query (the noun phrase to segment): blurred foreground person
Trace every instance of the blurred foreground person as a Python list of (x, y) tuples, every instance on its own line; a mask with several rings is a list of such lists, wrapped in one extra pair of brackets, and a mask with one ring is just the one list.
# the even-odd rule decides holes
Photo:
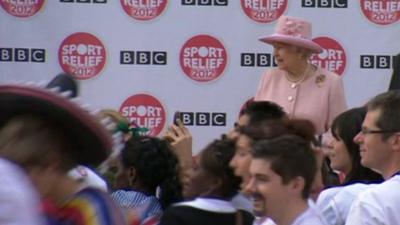
[(78, 165), (83, 165), (94, 168), (107, 158), (113, 146), (111, 135), (89, 112), (83, 109), (67, 97), (75, 96), (77, 88), (75, 81), (67, 73), (56, 77), (59, 87), (54, 87), (50, 90), (38, 87), (23, 85), (0, 85), (0, 156), (18, 165), (25, 170), (42, 199), (45, 212), (48, 217), (48, 224), (89, 225), (117, 225), (124, 224), (122, 216), (108, 194), (98, 189), (90, 188), (81, 188), (80, 183), (68, 175), (68, 171)]

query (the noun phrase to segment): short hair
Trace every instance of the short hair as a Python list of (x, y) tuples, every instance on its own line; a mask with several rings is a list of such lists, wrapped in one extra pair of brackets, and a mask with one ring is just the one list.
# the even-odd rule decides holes
[(160, 203), (164, 209), (172, 203), (179, 201), (182, 199), (181, 195), (182, 189), (179, 177), (179, 167), (178, 160), (167, 141), (154, 137), (141, 136), (141, 137), (132, 138), (127, 141), (124, 148), (121, 153), (121, 157), (124, 168), (134, 167), (139, 180), (145, 187), (154, 190), (159, 186), (161, 189)]
[(282, 107), (275, 103), (270, 101), (249, 101), (245, 106), (243, 110), (242, 109), (239, 115), (241, 116), (246, 115), (249, 117), (249, 125), (256, 124), (263, 121), (270, 120), (278, 120), (284, 118), (286, 115)]
[[(376, 122), (376, 125), (383, 130), (387, 130), (395, 132), (399, 132), (400, 130), (400, 90), (393, 90), (377, 95), (371, 100), (367, 103), (367, 110), (369, 111), (380, 110), (380, 115)], [(382, 135), (383, 141), (390, 137), (393, 133), (388, 133)]]
[(271, 139), (280, 136), (284, 134), (293, 134), (299, 136), (308, 141), (313, 142), (315, 141), (315, 127), (311, 121), (304, 119), (288, 119), (286, 118), (281, 120), (274, 120), (261, 122), (253, 125), (239, 128), (240, 133), (247, 136), (254, 142), (265, 139)]
[(346, 183), (361, 182), (378, 182), (382, 181), (382, 176), (368, 168), (361, 165), (360, 149), (358, 144), (353, 141), (354, 137), (361, 131), (361, 126), (366, 114), (366, 107), (360, 107), (358, 108), (354, 108), (346, 111), (337, 116), (334, 120), (331, 127), (331, 132), (333, 136), (337, 140), (342, 140), (345, 145), (351, 160), (351, 170), (346, 176)]
[(307, 199), (310, 195), (312, 185), (316, 174), (317, 166), (315, 155), (311, 147), (310, 142), (296, 135), (290, 134), (286, 134), (272, 139), (262, 140), (256, 143), (252, 151), (253, 158), (267, 160), (271, 162), (271, 169), (282, 178), (282, 183), (287, 184), (295, 178), (297, 177), (301, 177), (305, 180), (305, 185), (302, 191), (302, 198)]
[(208, 172), (214, 176), (222, 179), (222, 185), (220, 189), (220, 193), (222, 198), (229, 199), (235, 195), (239, 189), (241, 182), (241, 178), (234, 175), (234, 171), (232, 169), (229, 164), (235, 152), (235, 141), (225, 138), (215, 140), (208, 145), (201, 153), (200, 165)]

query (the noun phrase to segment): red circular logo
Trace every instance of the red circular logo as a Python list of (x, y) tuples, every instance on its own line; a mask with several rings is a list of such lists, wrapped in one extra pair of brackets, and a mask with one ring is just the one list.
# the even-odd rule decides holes
[(25, 17), (29, 17), (34, 15), (41, 9), (44, 4), (45, 0), (20, 0), (16, 1), (6, 0), (0, 0), (0, 4), (4, 10), (8, 13), (13, 16), (24, 18)]
[(188, 77), (196, 81), (203, 82), (207, 82), (215, 79), (221, 75), (225, 68), (227, 63), (227, 54), (225, 49), (221, 42), (217, 39), (211, 36), (207, 35), (199, 35), (193, 37), (186, 42), (183, 46), (180, 52), (180, 63), (183, 70)]
[(363, 14), (372, 22), (376, 24), (382, 25), (386, 25), (391, 24), (399, 20), (400, 18), (400, 1), (398, 0), (360, 0), (360, 4)]
[(260, 23), (268, 23), (276, 20), (284, 13), (286, 9), (288, 4), (288, 0), (241, 0), (241, 4), (242, 8), (247, 16), (253, 20)]
[(311, 58), (311, 62), (314, 64), (333, 72), (337, 73), (338, 75), (342, 75), (345, 69), (346, 65), (346, 54), (342, 46), (336, 41), (328, 37), (319, 37), (312, 40), (318, 43), (323, 49), (322, 53), (318, 54), (314, 54)]
[(150, 95), (144, 94), (138, 94), (130, 97), (124, 101), (120, 108), (120, 111), (122, 115), (129, 119), (129, 121), (135, 124), (140, 127), (144, 127), (150, 129), (146, 135), (155, 136), (159, 134), (163, 130), (166, 120), (166, 114), (164, 108), (160, 102), (154, 97)]
[(144, 21), (153, 19), (157, 17), (163, 12), (166, 7), (167, 3), (167, 0), (132, 0), (120, 0), (121, 4), (125, 12), (131, 17), (138, 20), (144, 20)]
[(67, 37), (62, 43), (59, 49), (58, 55), (60, 64), (63, 70), (68, 73), (73, 74), (76, 79), (85, 80), (94, 77), (100, 73), (104, 67), (106, 62), (106, 50), (104, 46), (100, 40), (95, 36), (88, 33), (75, 33)]

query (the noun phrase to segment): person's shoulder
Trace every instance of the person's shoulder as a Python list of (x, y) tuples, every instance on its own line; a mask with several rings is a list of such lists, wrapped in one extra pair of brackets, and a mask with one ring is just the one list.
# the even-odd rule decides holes
[(397, 187), (399, 186), (400, 179), (396, 180), (391, 179), (386, 181), (379, 184), (373, 185), (370, 187), (361, 192), (359, 196), (359, 201), (366, 202), (383, 202), (387, 200), (394, 200), (399, 201), (400, 199), (400, 192), (397, 191)]
[(322, 191), (319, 195), (317, 200), (316, 205), (321, 206), (323, 206), (338, 194), (343, 188), (344, 187), (332, 187), (327, 189), (326, 189)]

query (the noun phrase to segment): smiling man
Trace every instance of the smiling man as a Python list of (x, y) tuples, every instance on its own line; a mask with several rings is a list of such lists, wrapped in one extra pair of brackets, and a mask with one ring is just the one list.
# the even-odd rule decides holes
[(264, 215), (270, 217), (278, 225), (303, 225), (307, 224), (320, 225), (324, 224), (319, 215), (314, 209), (309, 206), (308, 201), (311, 191), (311, 187), (316, 173), (317, 167), (316, 159), (312, 150), (309, 142), (295, 135), (287, 134), (279, 137), (268, 140), (263, 140), (257, 143), (253, 150), (253, 159), (250, 166), (251, 179), (248, 185), (248, 189), (251, 193), (257, 204), (263, 203), (264, 207)]
[(400, 191), (399, 193), (400, 182), (400, 91), (390, 91), (379, 95), (372, 99), (367, 105), (367, 113), (362, 125), (361, 131), (353, 140), (360, 145), (361, 164), (382, 174), (386, 181), (369, 189), (359, 195), (357, 200), (352, 205), (346, 224), (351, 225), (371, 225), (373, 224), (386, 225), (400, 224)]

